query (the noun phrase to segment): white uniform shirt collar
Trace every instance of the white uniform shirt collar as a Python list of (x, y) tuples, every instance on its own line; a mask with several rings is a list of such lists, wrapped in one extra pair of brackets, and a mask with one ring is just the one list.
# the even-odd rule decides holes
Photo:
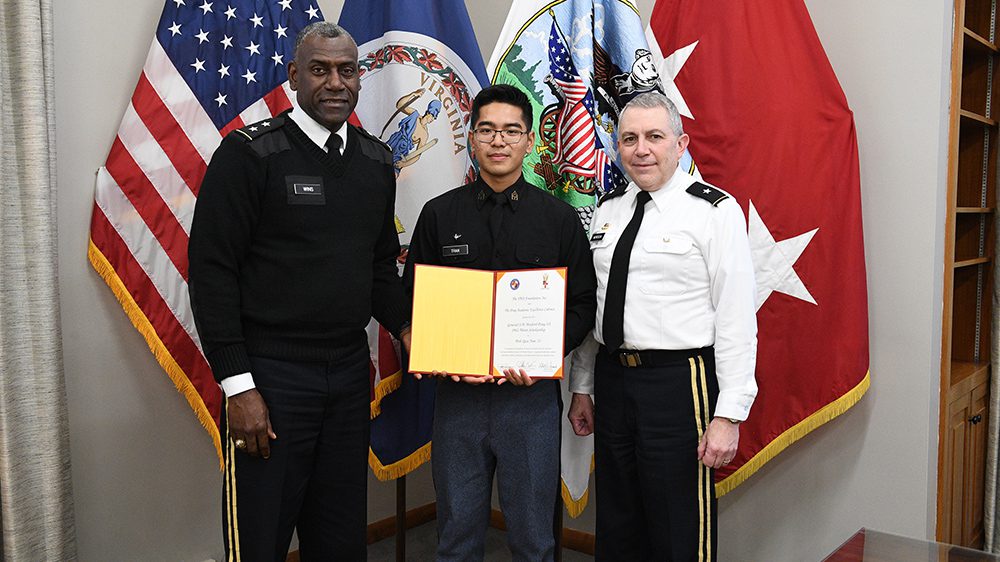
[[(655, 191), (650, 192), (652, 200), (657, 209), (662, 209), (668, 200), (675, 196), (675, 194), (686, 189), (696, 180), (684, 171), (678, 166), (673, 174), (661, 188)], [(628, 186), (626, 194), (633, 202), (640, 190), (636, 184), (633, 182)]]
[[(330, 130), (315, 120), (300, 108), (296, 106), (288, 115), (299, 127), (307, 136), (312, 141), (323, 150), (327, 150), (326, 143), (331, 134)], [(342, 141), (340, 145), (342, 154), (347, 141), (347, 127), (344, 123), (334, 134), (338, 135)]]

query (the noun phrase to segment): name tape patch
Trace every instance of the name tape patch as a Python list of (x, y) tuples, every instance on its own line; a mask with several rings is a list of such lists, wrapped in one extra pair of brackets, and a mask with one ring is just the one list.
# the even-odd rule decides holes
[(461, 244), (463, 245), (458, 245), (442, 246), (442, 254), (444, 257), (455, 256), (459, 256), (468, 255), (469, 251), (469, 247), (468, 244)]

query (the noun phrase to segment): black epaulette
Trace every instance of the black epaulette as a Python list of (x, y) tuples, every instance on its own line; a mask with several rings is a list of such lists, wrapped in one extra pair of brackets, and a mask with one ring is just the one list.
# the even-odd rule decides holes
[(362, 154), (374, 160), (391, 166), (393, 162), (393, 156), (391, 148), (384, 142), (361, 127), (355, 126), (354, 129), (359, 133), (360, 139), (360, 147)]
[(615, 198), (625, 194), (628, 184), (624, 184), (626, 185), (621, 185), (613, 190), (604, 194), (598, 201), (597, 205), (598, 207), (607, 201)]
[(695, 182), (685, 191), (694, 196), (705, 200), (714, 206), (718, 206), (719, 203), (730, 197), (730, 195), (716, 188), (700, 182)]
[(234, 131), (241, 137), (248, 141), (252, 141), (266, 134), (271, 131), (279, 129), (284, 125), (285, 121), (284, 117), (278, 116), (247, 125)]
[(281, 129), (285, 123), (285, 117), (277, 116), (254, 123), (235, 130), (230, 134), (248, 143), (254, 152), (262, 157), (290, 149), (288, 141), (285, 135), (268, 134)]

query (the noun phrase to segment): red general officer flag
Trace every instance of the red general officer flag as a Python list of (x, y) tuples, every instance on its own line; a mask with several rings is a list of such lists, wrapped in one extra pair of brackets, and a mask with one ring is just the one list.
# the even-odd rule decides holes
[(650, 20), (651, 46), (663, 58), (660, 73), (666, 92), (681, 110), (685, 130), (691, 137), (690, 151), (704, 179), (730, 192), (746, 211), (756, 276), (759, 337), (757, 372), (759, 394), (747, 422), (741, 426), (740, 451), (732, 464), (717, 471), (717, 492), (721, 495), (734, 488), (790, 444), (850, 408), (868, 390), (869, 378), (866, 281), (863, 246), (857, 144), (852, 112), (801, 0), (762, 2), (751, 0), (658, 0)]

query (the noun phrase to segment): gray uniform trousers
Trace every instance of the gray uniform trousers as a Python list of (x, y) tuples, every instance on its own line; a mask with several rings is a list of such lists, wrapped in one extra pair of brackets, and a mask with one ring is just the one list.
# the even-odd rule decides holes
[(487, 384), (475, 386), (446, 379), (438, 382), (434, 417), (432, 467), (437, 503), (438, 540), (437, 561), (481, 561), (484, 557), (484, 541), (490, 515), (493, 476), (496, 472), (500, 506), (504, 516), (512, 558), (516, 561), (549, 561), (554, 559), (553, 521), (560, 477), (560, 403), (558, 381), (538, 381), (530, 387)]

